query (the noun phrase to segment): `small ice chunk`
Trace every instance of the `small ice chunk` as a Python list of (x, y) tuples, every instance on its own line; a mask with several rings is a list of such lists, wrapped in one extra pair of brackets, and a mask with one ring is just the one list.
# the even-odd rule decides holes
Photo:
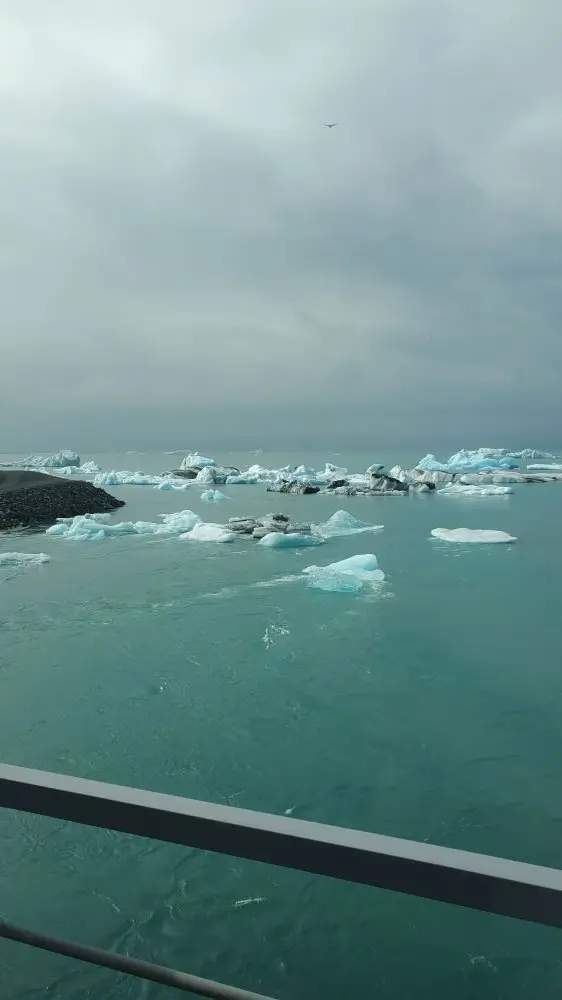
[(40, 565), (50, 561), (50, 556), (44, 553), (31, 553), (9, 552), (0, 553), (0, 567), (32, 567)]
[(379, 568), (375, 554), (359, 554), (323, 567), (317, 566), (309, 566), (302, 571), (309, 577), (309, 586), (329, 592), (356, 592), (365, 584), (376, 584), (384, 581), (384, 574)]
[(228, 530), (223, 526), (218, 524), (202, 522), (194, 526), (191, 530), (184, 534), (180, 535), (180, 539), (203, 542), (230, 542), (234, 541), (236, 537), (236, 533)]
[(440, 540), (459, 543), (508, 543), (516, 541), (517, 538), (502, 531), (487, 529), (476, 529), (458, 528), (454, 529), (440, 528), (436, 528), (431, 531), (431, 535)]
[(384, 525), (369, 525), (359, 520), (345, 510), (339, 510), (330, 517), (327, 522), (312, 526), (314, 533), (325, 539), (350, 535), (370, 531), (377, 531), (383, 529)]
[(190, 488), (190, 484), (188, 481), (178, 478), (171, 477), (163, 479), (163, 480), (154, 486), (155, 489), (165, 491), (184, 491)]
[(257, 476), (253, 476), (245, 474), (235, 475), (237, 474), (227, 475), (226, 484), (229, 485), (256, 485), (259, 481)]
[(323, 540), (319, 537), (309, 534), (301, 534), (297, 532), (290, 533), (276, 532), (270, 532), (259, 539), (258, 544), (265, 547), (274, 548), (300, 547), (313, 546), (323, 544)]
[(217, 490), (206, 490), (201, 495), (201, 500), (205, 502), (219, 502), (223, 500), (227, 500), (231, 499), (228, 496)]

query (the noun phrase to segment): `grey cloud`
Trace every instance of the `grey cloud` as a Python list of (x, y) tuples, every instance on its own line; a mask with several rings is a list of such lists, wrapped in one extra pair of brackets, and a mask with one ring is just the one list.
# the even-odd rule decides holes
[[(552, 1), (537, 9), (526, 0), (495, 4), (350, 2), (264, 4), (240, 0), (197, 7), (170, 0), (162, 12), (155, 2), (101, 3), (87, 12), (66, 0), (52, 6), (31, 0), (19, 10), (1, 2), (5, 73), (0, 89), (0, 212), (3, 222), (0, 287), (5, 335), (0, 380), (0, 448), (59, 446), (114, 447), (171, 446), (201, 427), (199, 442), (255, 445), (380, 440), (381, 427), (389, 440), (460, 443), (555, 443), (559, 421), (561, 216), (557, 189), (562, 157), (557, 40), (562, 14)], [(341, 123), (330, 131), (321, 126), (329, 118)]]

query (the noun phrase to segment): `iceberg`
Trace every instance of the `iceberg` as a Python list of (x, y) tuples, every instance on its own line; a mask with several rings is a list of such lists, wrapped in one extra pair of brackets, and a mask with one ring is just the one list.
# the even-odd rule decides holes
[(139, 471), (135, 472), (121, 471), (112, 470), (112, 471), (100, 473), (94, 477), (94, 486), (103, 487), (109, 487), (133, 485), (138, 486), (158, 486), (162, 481), (162, 476), (146, 475)]
[(33, 455), (26, 458), (22, 464), (34, 469), (47, 468), (58, 469), (66, 467), (78, 467), (81, 463), (79, 455), (72, 451), (64, 450), (50, 456)]
[(302, 571), (308, 578), (308, 586), (328, 592), (357, 592), (366, 584), (375, 585), (384, 581), (384, 574), (379, 568), (375, 554), (359, 554), (323, 567), (317, 566), (309, 566)]
[(382, 530), (385, 526), (367, 524), (359, 520), (344, 510), (339, 510), (325, 522), (313, 526), (313, 532), (324, 539), (328, 539), (334, 537), (341, 537), (365, 532)]
[(506, 457), (496, 458), (487, 455), (481, 450), (474, 451), (462, 450), (450, 457), (446, 463), (440, 463), (433, 454), (427, 454), (415, 467), (423, 471), (455, 473), (474, 472), (497, 468), (504, 469), (517, 468), (514, 460)]
[(188, 532), (201, 523), (201, 518), (192, 511), (186, 510), (178, 512), (161, 515), (161, 522), (124, 522), (108, 523), (109, 514), (85, 515), (59, 519), (56, 524), (46, 530), (46, 534), (77, 541), (103, 540), (130, 535), (178, 535), (183, 532)]
[(269, 532), (259, 539), (257, 544), (269, 548), (290, 548), (314, 546), (323, 544), (323, 540), (319, 537), (309, 534), (302, 534), (298, 532), (287, 533), (277, 532)]
[(217, 490), (206, 490), (201, 495), (201, 500), (205, 502), (219, 502), (224, 500), (228, 500), (231, 498)]
[(218, 524), (208, 523), (197, 523), (192, 529), (185, 533), (180, 535), (180, 539), (203, 542), (233, 542), (237, 536), (235, 532), (230, 531), (223, 526)]
[(190, 483), (186, 480), (169, 477), (162, 480), (154, 486), (155, 489), (165, 491), (170, 491), (177, 490), (184, 491), (190, 488)]
[(194, 468), (215, 467), (217, 464), (214, 459), (205, 457), (197, 453), (189, 453), (182, 461), (179, 469), (186, 470), (184, 469)]
[(431, 530), (431, 535), (435, 538), (443, 541), (461, 543), (508, 543), (517, 541), (517, 538), (502, 531), (498, 531), (489, 529), (473, 529), (459, 528), (455, 529), (438, 528)]
[(257, 476), (252, 476), (245, 474), (233, 474), (226, 477), (226, 485), (254, 485), (258, 484), (259, 480)]
[(549, 471), (562, 472), (562, 464), (537, 464), (527, 465), (528, 471)]
[(44, 553), (31, 553), (9, 552), (0, 553), (0, 568), (7, 567), (32, 567), (40, 565), (50, 561), (50, 556)]
[(479, 496), (483, 497), (498, 496), (503, 496), (513, 493), (513, 489), (508, 486), (486, 485), (479, 485), (459, 483), (455, 483), (444, 487), (438, 491), (439, 495), (448, 496), (463, 496), (468, 497)]

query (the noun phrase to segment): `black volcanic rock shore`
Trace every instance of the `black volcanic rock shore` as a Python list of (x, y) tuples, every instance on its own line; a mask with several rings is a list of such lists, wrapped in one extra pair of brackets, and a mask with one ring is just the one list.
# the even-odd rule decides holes
[(65, 479), (37, 472), (20, 470), (0, 470), (0, 531), (24, 527), (43, 527), (55, 523), (58, 518), (89, 514), (110, 512), (124, 506), (124, 502), (116, 498), (89, 482), (77, 479)]

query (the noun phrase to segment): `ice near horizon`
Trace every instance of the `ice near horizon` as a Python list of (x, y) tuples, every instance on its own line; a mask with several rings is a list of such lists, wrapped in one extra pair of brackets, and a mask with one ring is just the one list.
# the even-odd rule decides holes
[(369, 553), (356, 555), (324, 566), (311, 565), (303, 569), (303, 574), (307, 576), (309, 587), (327, 592), (350, 593), (357, 592), (366, 584), (373, 585), (382, 583), (385, 578), (384, 574), (379, 568), (375, 554)]
[(452, 484), (444, 486), (439, 490), (439, 495), (443, 496), (462, 497), (493, 497), (509, 495), (513, 493), (513, 489), (509, 486), (489, 485), (473, 485), (461, 483), (452, 483)]
[(458, 528), (454, 529), (440, 528), (436, 528), (431, 531), (431, 535), (438, 540), (455, 543), (484, 544), (497, 544), (508, 543), (517, 541), (516, 537), (512, 536), (505, 532), (491, 529), (476, 529)]

